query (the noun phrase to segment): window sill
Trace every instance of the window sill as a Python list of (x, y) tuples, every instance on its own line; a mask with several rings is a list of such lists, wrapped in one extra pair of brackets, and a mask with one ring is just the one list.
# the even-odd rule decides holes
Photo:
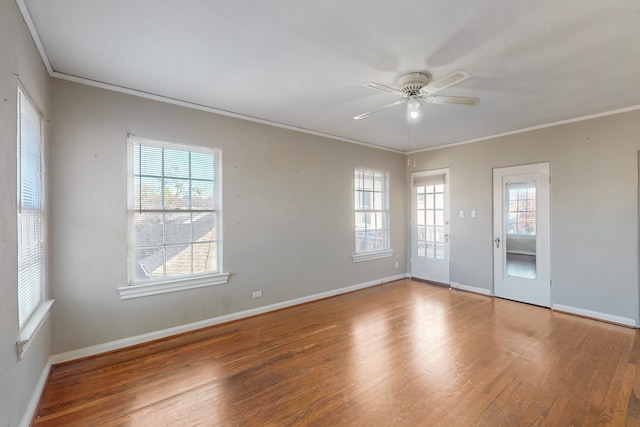
[(377, 259), (389, 257), (393, 256), (393, 250), (386, 250), (382, 251), (371, 252), (352, 255), (353, 262), (359, 262)]
[(21, 331), (19, 336), (19, 340), (16, 344), (17, 350), (17, 357), (19, 361), (23, 359), (21, 358), (28, 348), (32, 340), (46, 319), (55, 300), (48, 300), (41, 303)]
[(185, 290), (224, 284), (228, 283), (228, 278), (231, 273), (223, 273), (219, 274), (192, 278), (181, 279), (170, 281), (134, 285), (117, 288), (122, 300), (142, 297)]

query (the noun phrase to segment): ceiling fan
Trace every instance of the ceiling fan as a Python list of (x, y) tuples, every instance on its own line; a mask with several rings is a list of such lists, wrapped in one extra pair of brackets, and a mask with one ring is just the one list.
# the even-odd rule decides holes
[(382, 110), (407, 102), (407, 108), (410, 119), (414, 120), (418, 118), (421, 101), (422, 100), (430, 104), (448, 104), (467, 105), (472, 106), (478, 104), (480, 98), (435, 95), (437, 92), (467, 79), (472, 76), (466, 71), (458, 69), (433, 81), (431, 74), (427, 72), (411, 72), (401, 75), (398, 79), (398, 89), (372, 82), (365, 83), (363, 86), (382, 92), (389, 93), (402, 97), (402, 99), (374, 110), (352, 117), (356, 120), (362, 119)]

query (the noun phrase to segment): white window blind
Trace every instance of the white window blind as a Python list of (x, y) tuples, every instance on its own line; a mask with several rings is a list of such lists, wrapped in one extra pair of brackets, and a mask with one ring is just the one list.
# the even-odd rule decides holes
[(130, 175), (129, 194), (129, 218), (133, 244), (130, 248), (130, 281), (132, 285), (153, 282), (171, 281), (188, 277), (217, 274), (221, 268), (220, 261), (219, 174), (219, 149), (176, 144), (129, 136)]
[(17, 208), (18, 260), (18, 314), (21, 331), (42, 301), (44, 296), (44, 264), (43, 201), (43, 170), (41, 144), (41, 117), (24, 94), (18, 88), (17, 105), (18, 180)]

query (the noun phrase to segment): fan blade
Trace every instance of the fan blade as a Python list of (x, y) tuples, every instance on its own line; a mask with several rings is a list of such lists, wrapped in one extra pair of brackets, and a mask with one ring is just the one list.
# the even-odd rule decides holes
[(380, 111), (397, 105), (405, 102), (407, 100), (403, 99), (390, 104), (388, 104), (384, 106), (374, 110), (367, 112), (357, 116), (353, 117), (353, 119), (358, 120), (365, 118), (371, 115)]
[(421, 89), (422, 92), (426, 94), (433, 94), (441, 90), (451, 86), (467, 79), (471, 77), (470, 73), (460, 69), (458, 69), (438, 79), (431, 82)]
[(406, 97), (405, 93), (397, 89), (393, 88), (387, 86), (372, 82), (368, 82), (363, 84), (365, 87), (382, 92), (394, 94), (399, 96)]
[(430, 104), (448, 104), (467, 105), (472, 106), (478, 104), (480, 100), (479, 98), (471, 97), (442, 96), (433, 96), (429, 95), (420, 97)]

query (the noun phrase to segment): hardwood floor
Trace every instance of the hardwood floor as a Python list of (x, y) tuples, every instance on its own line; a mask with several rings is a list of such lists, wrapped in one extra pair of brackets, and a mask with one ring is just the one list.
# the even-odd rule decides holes
[(32, 426), (283, 426), (288, 425), (343, 426), (640, 426), (640, 343), (635, 330), (550, 311), (543, 308), (452, 290), (420, 282), (403, 280), (167, 339), (53, 367)]

